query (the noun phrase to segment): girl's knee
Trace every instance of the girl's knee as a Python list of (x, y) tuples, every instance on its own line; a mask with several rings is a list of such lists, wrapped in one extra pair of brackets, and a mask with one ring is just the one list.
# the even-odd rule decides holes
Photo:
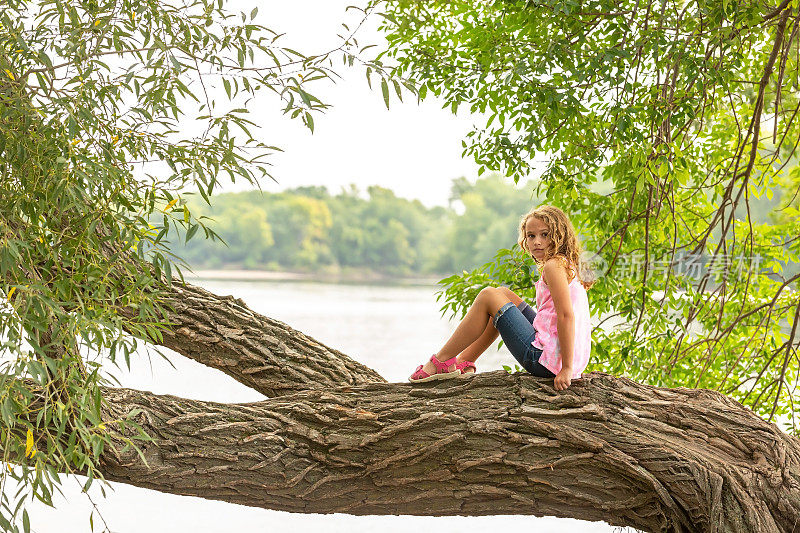
[(478, 297), (479, 296), (483, 295), (484, 298), (491, 297), (496, 297), (499, 295), (505, 296), (505, 293), (496, 287), (488, 286), (480, 290)]
[(503, 291), (496, 287), (484, 287), (479, 293), (474, 302), (485, 307), (489, 314), (494, 315), (503, 304), (509, 302), (509, 299)]
[(484, 298), (491, 301), (504, 303), (510, 301), (516, 305), (517, 303), (521, 301), (518, 296), (511, 291), (504, 287), (490, 287), (482, 288), (481, 293), (485, 293)]

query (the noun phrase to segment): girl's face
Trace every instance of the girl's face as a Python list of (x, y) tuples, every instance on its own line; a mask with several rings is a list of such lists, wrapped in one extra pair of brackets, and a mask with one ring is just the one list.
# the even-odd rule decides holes
[(525, 226), (525, 243), (528, 250), (535, 260), (541, 261), (545, 257), (547, 250), (551, 247), (552, 243), (549, 228), (545, 222), (535, 217), (529, 217)]

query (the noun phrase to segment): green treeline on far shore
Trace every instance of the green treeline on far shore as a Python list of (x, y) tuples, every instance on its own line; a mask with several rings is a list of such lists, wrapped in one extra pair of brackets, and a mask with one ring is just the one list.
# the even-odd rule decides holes
[[(325, 186), (304, 186), (277, 193), (251, 191), (213, 195), (210, 206), (197, 195), (185, 195), (186, 205), (194, 216), (205, 216), (204, 224), (225, 241), (204, 237), (202, 228), (186, 243), (176, 241), (171, 250), (193, 270), (232, 269), (302, 272), (334, 275), (371, 273), (381, 276), (445, 276), (464, 270), (471, 270), (493, 260), (499, 249), (512, 247), (517, 241), (518, 223), (522, 215), (541, 201), (533, 195), (534, 183), (513, 186), (506, 178), (490, 174), (473, 183), (464, 177), (453, 180), (448, 207), (425, 207), (421, 202), (397, 197), (392, 190), (378, 186), (369, 186), (364, 194), (353, 184), (333, 196)], [(753, 223), (763, 223), (780, 214), (776, 210), (785, 191), (777, 190), (775, 196), (751, 199), (749, 208)], [(591, 187), (596, 193), (607, 194), (607, 182), (598, 182)], [(736, 215), (745, 217), (744, 207)]]
[(493, 259), (499, 248), (511, 248), (516, 241), (518, 219), (538, 201), (531, 196), (532, 187), (522, 186), (516, 188), (501, 177), (487, 176), (473, 183), (464, 178), (453, 179), (449, 207), (425, 207), (420, 201), (398, 198), (391, 189), (370, 185), (364, 195), (353, 185), (332, 196), (326, 186), (304, 186), (278, 193), (255, 191), (219, 194), (211, 197), (211, 207), (198, 196), (190, 196), (187, 204), (193, 215), (210, 217), (203, 222), (221, 237), (228, 246), (217, 240), (203, 238), (202, 228), (184, 246), (177, 242), (172, 250), (193, 269), (240, 269), (338, 273), (350, 271), (367, 271), (396, 276), (443, 275), (464, 269), (471, 269)]

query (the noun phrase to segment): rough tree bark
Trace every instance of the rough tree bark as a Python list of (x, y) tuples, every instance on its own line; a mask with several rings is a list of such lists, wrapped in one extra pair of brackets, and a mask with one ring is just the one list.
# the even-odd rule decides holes
[[(164, 339), (164, 344), (253, 388), (272, 397), (262, 402), (230, 405), (190, 400), (125, 389), (106, 389), (110, 419), (139, 407), (138, 422), (156, 441), (145, 446), (146, 466), (133, 454), (105, 453), (102, 470), (107, 479), (163, 491), (287, 511), (324, 513), (454, 515), (522, 514), (598, 520), (648, 531), (792, 531), (800, 521), (800, 440), (785, 434), (733, 400), (710, 390), (656, 388), (600, 373), (590, 373), (563, 392), (553, 390), (552, 380), (495, 372), (430, 384), (385, 383), (376, 373), (290, 328), (247, 309), (241, 302), (189, 286), (173, 287), (178, 324)], [(269, 373), (265, 369), (291, 367), (288, 371)]]
[(457, 515), (520, 514), (571, 517), (631, 526), (648, 531), (791, 531), (800, 516), (800, 445), (726, 396), (707, 390), (656, 388), (594, 372), (562, 392), (554, 391), (551, 380), (494, 372), (428, 385), (385, 383), (302, 392), (251, 404), (224, 405), (128, 390), (107, 390), (107, 396), (119, 410), (143, 409), (138, 421), (157, 442), (145, 447), (146, 467), (133, 454), (109, 458), (103, 470), (108, 479), (158, 490), (286, 511), (323, 513)]

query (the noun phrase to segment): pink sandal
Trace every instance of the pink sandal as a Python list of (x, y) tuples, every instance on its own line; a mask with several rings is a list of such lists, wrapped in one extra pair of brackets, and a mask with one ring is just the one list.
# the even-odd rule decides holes
[[(475, 374), (477, 371), (476, 365), (470, 361), (462, 361), (456, 363), (456, 368), (460, 371), (461, 375), (470, 374)], [(466, 368), (472, 368), (474, 372), (466, 372)]]
[(448, 367), (454, 364), (457, 364), (457, 357), (454, 357), (446, 361), (439, 361), (433, 354), (429, 360), (436, 366), (436, 373), (430, 374), (422, 370), (424, 365), (420, 365), (416, 370), (409, 378), (409, 382), (424, 382), (455, 377), (459, 376), (462, 371), (458, 368), (451, 372), (448, 372)]

